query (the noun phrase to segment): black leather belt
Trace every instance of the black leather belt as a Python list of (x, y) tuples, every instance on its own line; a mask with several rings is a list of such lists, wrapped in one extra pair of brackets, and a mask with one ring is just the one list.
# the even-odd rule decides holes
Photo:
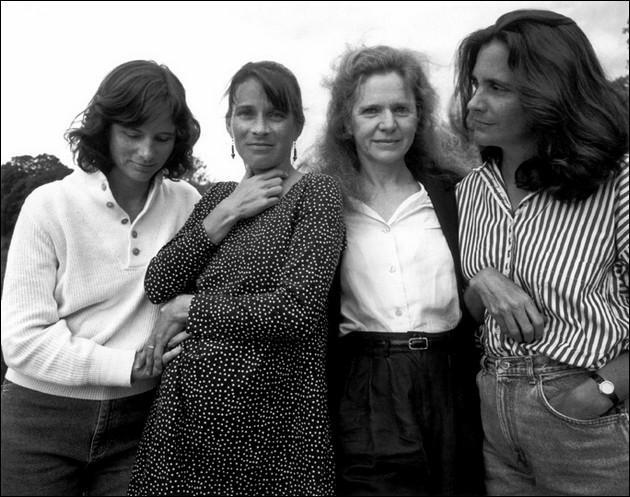
[(348, 348), (357, 353), (366, 354), (382, 354), (408, 352), (425, 351), (448, 348), (452, 337), (452, 331), (433, 333), (414, 332), (404, 333), (370, 332), (352, 332), (346, 336), (340, 339), (343, 346)]

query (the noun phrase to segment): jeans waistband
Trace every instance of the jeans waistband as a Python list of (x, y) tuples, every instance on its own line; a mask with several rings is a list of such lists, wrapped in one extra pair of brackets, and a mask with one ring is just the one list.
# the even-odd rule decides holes
[(578, 371), (583, 371), (583, 369), (560, 362), (543, 355), (532, 355), (530, 356), (505, 356), (501, 357), (483, 356), (481, 363), (483, 370), (505, 376), (527, 376), (531, 377), (544, 374), (549, 374), (573, 370)]
[(444, 349), (448, 349), (452, 335), (452, 331), (431, 333), (421, 332), (394, 333), (384, 332), (352, 332), (348, 335), (340, 339), (343, 346), (349, 348), (354, 354), (373, 355), (387, 355), (391, 353), (410, 353)]

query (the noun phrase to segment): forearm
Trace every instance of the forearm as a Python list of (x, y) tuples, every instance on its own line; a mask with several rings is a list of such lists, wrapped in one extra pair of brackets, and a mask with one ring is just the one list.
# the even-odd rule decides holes
[(163, 303), (182, 293), (191, 293), (195, 287), (195, 282), (201, 268), (205, 266), (217, 247), (208, 239), (203, 225), (200, 223), (189, 228), (186, 233), (181, 233), (158, 252), (147, 268), (144, 285), (146, 293), (150, 301), (156, 304)]
[(238, 222), (239, 218), (238, 213), (230, 205), (226, 199), (217, 205), (217, 207), (210, 212), (203, 222), (203, 226), (209, 239), (213, 244), (218, 245), (227, 235), (234, 225)]

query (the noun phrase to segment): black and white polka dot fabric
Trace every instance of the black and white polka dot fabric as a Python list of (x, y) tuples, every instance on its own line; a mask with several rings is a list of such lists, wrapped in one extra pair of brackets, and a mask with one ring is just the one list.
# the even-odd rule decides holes
[(328, 292), (342, 248), (344, 235), (341, 194), (336, 181), (327, 176), (310, 172), (301, 178), (275, 206), (250, 219), (239, 222), (219, 245), (211, 244), (201, 224), (208, 213), (235, 189), (236, 183), (216, 183), (202, 199), (179, 234), (155, 256), (146, 274), (145, 289), (153, 302), (163, 302), (180, 293), (193, 293), (187, 331), (193, 335), (184, 343), (184, 350), (166, 369), (141, 442), (129, 489), (131, 495), (199, 494), (214, 495), (331, 495), (334, 490), (333, 451), (326, 397), (325, 361), (327, 337), (326, 308)]

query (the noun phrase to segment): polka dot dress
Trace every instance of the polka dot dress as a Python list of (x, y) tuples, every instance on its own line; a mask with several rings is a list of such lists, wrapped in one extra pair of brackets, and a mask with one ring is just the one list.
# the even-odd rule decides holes
[(333, 446), (327, 407), (325, 364), (327, 336), (326, 309), (327, 295), (342, 248), (344, 235), (341, 193), (334, 179), (311, 172), (297, 181), (277, 205), (254, 217), (239, 222), (219, 245), (211, 244), (201, 224), (206, 215), (235, 189), (236, 183), (217, 183), (206, 193), (181, 231), (151, 262), (144, 285), (152, 302), (163, 302), (180, 293), (193, 293), (187, 331), (193, 335), (184, 344), (184, 351), (166, 368), (143, 434), (129, 489), (130, 495), (198, 494), (231, 495), (332, 495), (334, 490)]

